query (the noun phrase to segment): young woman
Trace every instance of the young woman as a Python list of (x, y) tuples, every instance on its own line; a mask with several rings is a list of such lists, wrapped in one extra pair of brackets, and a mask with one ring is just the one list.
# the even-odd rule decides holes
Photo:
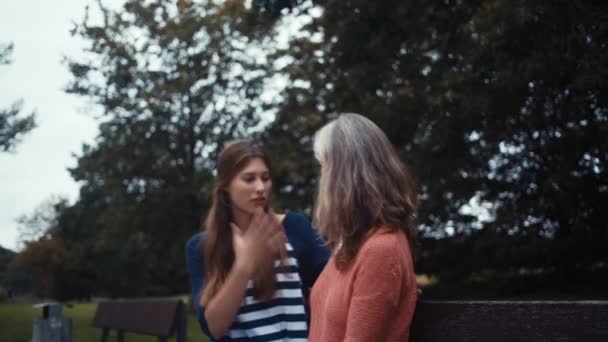
[(332, 251), (331, 258), (312, 289), (311, 300), (311, 322), (309, 342), (341, 341), (407, 341), (417, 298), (417, 289), (412, 259), (411, 246), (416, 236), (416, 229), (413, 220), (417, 206), (415, 191), (410, 177), (385, 135), (373, 122), (357, 114), (344, 114), (320, 129), (315, 136), (314, 147), (315, 156), (321, 165), (321, 175), (315, 213), (315, 224)]
[(216, 181), (212, 205), (204, 224), (203, 232), (195, 235), (186, 243), (186, 259), (191, 282), (192, 294), (201, 327), (212, 341), (272, 341), (277, 340), (306, 341), (308, 333), (308, 317), (306, 307), (309, 290), (329, 258), (329, 250), (320, 239), (308, 220), (301, 214), (289, 211), (283, 215), (275, 214), (268, 206), (272, 191), (271, 167), (268, 157), (259, 146), (249, 140), (240, 140), (225, 147), (218, 157)]

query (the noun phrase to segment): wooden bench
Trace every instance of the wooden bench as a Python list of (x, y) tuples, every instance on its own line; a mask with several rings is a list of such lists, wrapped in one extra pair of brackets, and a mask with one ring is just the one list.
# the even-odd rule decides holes
[[(410, 342), (445, 342), (449, 341), (484, 342), (568, 342), (572, 341), (595, 342), (608, 342), (608, 301), (432, 301), (420, 300), (417, 306), (411, 329)], [(101, 342), (107, 342), (110, 329), (118, 330), (118, 342), (124, 342), (124, 332), (129, 332), (157, 336), (159, 341), (167, 341), (169, 337), (176, 335), (176, 342), (186, 342), (186, 308), (182, 300), (154, 300), (150, 301), (115, 301), (103, 302), (98, 305), (93, 323), (95, 327), (102, 329)]]
[(427, 301), (423, 300), (418, 303), (412, 324), (410, 342), (439, 342), (456, 341), (479, 342), (516, 342), (520, 341), (545, 342), (567, 342), (571, 341), (594, 342), (608, 342), (608, 301)]
[(126, 332), (132, 333), (149, 335), (157, 337), (159, 342), (166, 342), (170, 337), (175, 336), (175, 342), (186, 342), (187, 326), (187, 317), (185, 304), (180, 300), (123, 300), (119, 301), (110, 301), (102, 302), (98, 304), (92, 324), (95, 327), (102, 329), (100, 342), (107, 342), (110, 330), (117, 330), (117, 342), (124, 342), (124, 336)]

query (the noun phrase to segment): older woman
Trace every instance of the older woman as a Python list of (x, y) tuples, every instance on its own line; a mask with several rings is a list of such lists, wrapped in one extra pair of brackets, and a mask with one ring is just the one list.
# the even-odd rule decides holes
[(315, 136), (314, 153), (321, 166), (321, 175), (314, 219), (321, 236), (328, 244), (332, 251), (331, 258), (314, 285), (311, 295), (311, 324), (309, 338), (310, 342), (341, 341), (407, 341), (417, 298), (417, 289), (412, 257), (411, 246), (416, 236), (416, 229), (413, 221), (417, 207), (416, 195), (410, 176), (383, 132), (371, 121), (357, 114), (344, 114), (320, 129)]

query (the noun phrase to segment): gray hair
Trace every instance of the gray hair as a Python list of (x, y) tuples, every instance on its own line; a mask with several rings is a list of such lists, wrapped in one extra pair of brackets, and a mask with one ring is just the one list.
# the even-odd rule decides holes
[(321, 165), (321, 175), (315, 208), (314, 219), (321, 235), (333, 248), (341, 243), (343, 263), (339, 267), (348, 265), (356, 253), (363, 239), (369, 231), (384, 226), (405, 231), (411, 244), (415, 238), (416, 230), (412, 219), (418, 206), (413, 183), (406, 168), (398, 157), (393, 147), (382, 130), (370, 120), (358, 114), (349, 113), (341, 115), (320, 129), (315, 135), (313, 148), (315, 157)]

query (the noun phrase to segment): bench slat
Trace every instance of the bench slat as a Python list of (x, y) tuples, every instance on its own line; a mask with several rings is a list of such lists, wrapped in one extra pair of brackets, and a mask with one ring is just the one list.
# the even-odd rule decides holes
[(163, 337), (167, 337), (171, 336), (174, 324), (179, 316), (179, 310), (181, 301), (171, 300), (155, 300), (151, 301), (112, 301), (99, 303), (92, 323), (94, 327), (103, 328), (105, 333), (106, 328), (119, 330), (136, 333)]
[(538, 302), (506, 301), (489, 302), (485, 301), (460, 301), (456, 302), (444, 301), (420, 301), (417, 306), (411, 329), (410, 342), (434, 342), (457, 341), (480, 342), (554, 341), (567, 342), (571, 341), (602, 342), (608, 341), (608, 301), (542, 301)]

